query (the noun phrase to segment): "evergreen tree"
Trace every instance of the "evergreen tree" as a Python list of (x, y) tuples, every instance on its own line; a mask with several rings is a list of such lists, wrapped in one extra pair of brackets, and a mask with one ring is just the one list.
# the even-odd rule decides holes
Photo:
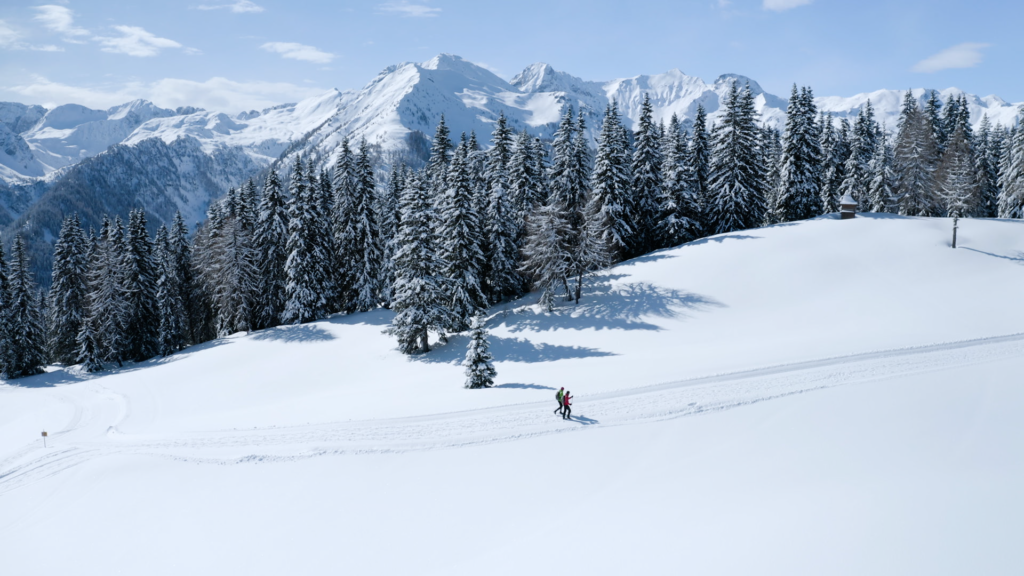
[(320, 233), (314, 229), (318, 220), (315, 215), (315, 191), (310, 189), (307, 173), (301, 159), (297, 157), (291, 178), (289, 208), (289, 236), (286, 245), (288, 256), (285, 265), (287, 282), (285, 291), (287, 299), (281, 321), (288, 323), (303, 323), (324, 318), (328, 315), (328, 296), (330, 292), (325, 284), (326, 269), (330, 262), (329, 256), (318, 242)]
[(537, 170), (537, 162), (534, 155), (533, 139), (525, 130), (517, 134), (509, 164), (509, 194), (513, 212), (514, 221), (517, 227), (517, 244), (521, 244), (522, 240), (525, 235), (525, 221), (534, 208), (544, 202), (540, 180), (541, 176)]
[(439, 203), (439, 256), (443, 264), (444, 283), (450, 315), (450, 324), (444, 328), (450, 332), (461, 332), (468, 328), (470, 319), (485, 305), (486, 300), (482, 291), (481, 281), (484, 262), (484, 256), (481, 246), (483, 231), (474, 204), (474, 198), (467, 165), (468, 147), (464, 140), (455, 151), (448, 172), (447, 187)]
[(234, 216), (229, 218), (224, 222), (221, 232), (212, 247), (213, 256), (209, 267), (204, 272), (217, 314), (217, 332), (220, 337), (236, 332), (252, 330), (257, 307), (258, 281), (257, 253), (253, 246), (252, 230), (245, 223), (239, 212)]
[(712, 200), (709, 184), (711, 161), (711, 149), (710, 138), (706, 124), (706, 111), (702, 105), (698, 104), (697, 111), (694, 119), (692, 135), (687, 152), (687, 172), (688, 186), (693, 196), (699, 204), (698, 235), (707, 235), (713, 228), (713, 222), (710, 209)]
[(5, 254), (3, 250), (2, 242), (0, 242), (0, 374), (6, 373), (6, 363), (8, 350), (11, 346), (12, 336), (9, 326), (10, 294), (9, 272)]
[(893, 162), (893, 152), (883, 131), (882, 135), (877, 144), (875, 153), (869, 166), (871, 180), (868, 190), (868, 195), (870, 199), (870, 205), (862, 207), (862, 209), (880, 213), (885, 212), (891, 213), (897, 210), (896, 196), (894, 187), (896, 178), (892, 168)]
[(349, 141), (346, 136), (339, 145), (333, 172), (333, 204), (331, 214), (331, 227), (335, 252), (335, 260), (334, 265), (337, 293), (332, 296), (332, 308), (349, 311), (353, 310), (354, 288), (358, 247), (357, 243), (358, 227), (362, 219), (358, 211), (359, 197), (357, 189), (358, 183), (358, 174), (355, 157), (351, 150)]
[(104, 217), (96, 245), (95, 258), (88, 274), (88, 282), (90, 293), (89, 323), (94, 329), (99, 351), (99, 359), (104, 362), (116, 362), (120, 367), (124, 358), (125, 342), (125, 293), (122, 281), (123, 277), (120, 256), (124, 246), (124, 230), (119, 216), (112, 222)]
[(533, 289), (541, 291), (539, 303), (550, 310), (554, 307), (555, 298), (560, 294), (569, 295), (568, 280), (573, 259), (572, 230), (558, 205), (548, 204), (537, 208), (528, 221), (528, 233), (523, 249), (524, 260), (521, 269), (532, 281)]
[(483, 318), (479, 315), (472, 319), (470, 341), (463, 365), (466, 369), (467, 378), (465, 387), (471, 389), (485, 388), (493, 386), (495, 377), (497, 373), (493, 365), (493, 356), (489, 350), (488, 335)]
[(78, 354), (77, 336), (81, 329), (86, 313), (85, 309), (88, 290), (86, 283), (87, 258), (86, 249), (86, 240), (76, 215), (64, 219), (58, 240), (54, 247), (52, 282), (49, 294), (49, 356), (54, 362), (70, 365), (77, 362)]
[(977, 204), (977, 187), (975, 161), (968, 137), (963, 126), (954, 124), (954, 132), (949, 135), (938, 172), (939, 194), (945, 202), (945, 212), (950, 217), (964, 217), (972, 215)]
[(381, 255), (381, 266), (379, 276), (381, 305), (386, 308), (390, 308), (393, 297), (393, 287), (395, 280), (395, 275), (393, 263), (394, 255), (397, 248), (397, 233), (400, 220), (399, 204), (404, 184), (406, 169), (404, 165), (393, 164), (387, 185), (377, 198), (376, 207), (377, 220), (379, 224)]
[(183, 316), (180, 322), (182, 329), (182, 345), (194, 344), (203, 341), (199, 318), (203, 315), (199, 312), (205, 305), (204, 298), (200, 295), (196, 284), (193, 263), (193, 252), (188, 237), (188, 228), (179, 212), (176, 212), (169, 234), (168, 245), (173, 261), (174, 284), (177, 288), (176, 300), (182, 302), (182, 312)]
[(46, 357), (46, 346), (42, 315), (23, 240), (20, 234), (15, 237), (9, 265), (8, 290), (8, 306), (4, 312), (4, 323), (7, 334), (3, 365), (5, 378), (13, 379), (42, 373)]
[(998, 179), (998, 145), (990, 122), (986, 114), (982, 119), (977, 137), (976, 167), (978, 182), (978, 197), (977, 216), (989, 218), (997, 216), (998, 211), (998, 196), (999, 192)]
[(451, 159), (452, 143), (450, 137), (450, 132), (445, 122), (444, 114), (442, 114), (434, 136), (426, 169), (426, 175), (428, 179), (428, 188), (431, 193), (431, 198), (439, 198), (443, 193), (447, 185), (447, 172)]
[(621, 136), (623, 132), (616, 104), (614, 101), (608, 105), (599, 137), (594, 171), (591, 182), (592, 193), (587, 212), (601, 239), (608, 248), (614, 261), (622, 261), (628, 257), (635, 237), (632, 226), (632, 186), (629, 168), (631, 158), (624, 146)]
[[(774, 219), (780, 223), (810, 218), (822, 214), (822, 165), (825, 160), (815, 121), (817, 113), (810, 88), (804, 86), (799, 93), (794, 83), (787, 112), (786, 128), (783, 137), (780, 181), (777, 198), (773, 211)], [(825, 130), (831, 130), (831, 125)]]
[(710, 232), (717, 234), (757, 227), (762, 221), (765, 209), (765, 193), (762, 173), (758, 162), (758, 150), (759, 130), (757, 126), (753, 97), (749, 85), (741, 92), (733, 82), (724, 104), (724, 115), (712, 134), (713, 144), (711, 173), (709, 184), (713, 197), (711, 211), (714, 227)]
[(347, 309), (364, 312), (376, 308), (380, 303), (380, 274), (383, 258), (379, 228), (374, 207), (376, 192), (376, 188), (373, 165), (369, 146), (365, 140), (361, 140), (359, 155), (356, 166), (356, 177), (354, 214), (355, 218), (350, 237), (352, 250), (348, 268), (352, 280), (351, 295)]
[(266, 179), (258, 207), (258, 213), (253, 238), (257, 266), (256, 307), (254, 311), (254, 327), (258, 329), (275, 326), (281, 323), (286, 301), (287, 274), (286, 265), (288, 256), (287, 245), (289, 234), (289, 216), (277, 172), (272, 169)]
[(934, 140), (934, 149), (930, 151), (934, 154), (928, 160), (933, 169), (937, 163), (944, 149), (948, 135), (945, 123), (942, 117), (942, 103), (937, 92), (933, 90), (929, 92), (929, 96), (924, 105), (923, 114), (924, 118), (923, 120), (928, 126)]
[(700, 201), (690, 184), (687, 167), (688, 139), (676, 114), (673, 115), (662, 139), (661, 147), (663, 160), (662, 167), (663, 184), (661, 197), (659, 201), (658, 232), (659, 244), (663, 246), (674, 246), (695, 239), (699, 233)]
[(133, 210), (130, 214), (121, 259), (122, 288), (124, 292), (124, 325), (125, 347), (124, 357), (136, 361), (146, 360), (156, 355), (159, 323), (159, 314), (156, 295), (157, 272), (152, 253), (152, 245), (146, 229), (146, 219), (142, 210)]
[(662, 153), (660, 147), (660, 134), (653, 122), (653, 112), (649, 97), (646, 93), (641, 108), (641, 113), (634, 139), (635, 146), (631, 163), (633, 204), (632, 217), (633, 238), (631, 245), (632, 255), (640, 255), (662, 247), (657, 240), (658, 218), (660, 210), (659, 201), (662, 196)]
[(909, 90), (904, 99), (894, 151), (894, 170), (896, 174), (896, 193), (900, 215), (923, 216), (938, 215), (934, 194), (934, 169), (933, 160), (936, 156), (936, 143), (932, 120), (920, 108)]
[(395, 281), (392, 308), (396, 314), (386, 332), (396, 337), (401, 351), (406, 354), (429, 352), (429, 331), (441, 332), (449, 323), (444, 291), (440, 277), (442, 264), (437, 255), (433, 224), (436, 216), (426, 183), (415, 174), (406, 178), (400, 201), (401, 215), (399, 219), (394, 258)]
[[(161, 356), (167, 356), (183, 348), (185, 344), (185, 328), (184, 323), (185, 315), (184, 304), (180, 297), (181, 290), (177, 284), (176, 261), (175, 255), (166, 227), (160, 226), (155, 239), (155, 258), (158, 276), (157, 283), (157, 302), (159, 317), (158, 352)], [(84, 352), (87, 357), (91, 354), (87, 347)]]
[(510, 171), (513, 153), (512, 132), (508, 129), (505, 117), (501, 114), (496, 123), (492, 138), (493, 145), (487, 154), (486, 176), (488, 191), (484, 222), (484, 237), (486, 241), (485, 264), (485, 291), (493, 303), (518, 296), (524, 283), (518, 272), (518, 247), (517, 243), (518, 229), (516, 208), (513, 204), (511, 194)]
[[(1002, 189), (998, 201), (999, 218), (1024, 218), (1024, 126), (1018, 126), (1013, 135), (1012, 139), (1005, 144), (1004, 159), (999, 182)], [(1019, 114), (1024, 119), (1024, 106)]]

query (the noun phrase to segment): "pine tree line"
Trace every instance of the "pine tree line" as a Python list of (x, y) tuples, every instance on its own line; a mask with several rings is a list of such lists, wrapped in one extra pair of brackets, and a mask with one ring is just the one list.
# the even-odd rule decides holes
[(379, 187), (370, 146), (342, 141), (329, 164), (298, 156), (283, 179), (272, 170), (259, 188), (251, 181), (210, 205), (207, 221), (191, 234), (180, 216), (150, 239), (143, 211), (132, 211), (127, 221), (105, 219), (98, 231), (83, 231), (76, 215), (65, 219), (55, 248), (52, 285), (45, 300), (31, 283), (24, 243), (16, 237), (9, 262), (0, 254), (0, 369), (9, 378), (39, 373), (45, 363), (80, 364), (89, 372), (170, 353), (222, 335), (320, 319), (331, 315), (389, 307), (396, 313), (389, 330), (405, 354), (430, 350), (429, 338), (464, 331), (488, 306), (538, 290), (541, 304), (551, 307), (560, 299), (579, 302), (587, 276), (607, 265), (705, 236), (812, 217), (837, 210), (841, 198), (849, 193), (865, 211), (921, 216), (1024, 217), (1024, 130), (981, 123), (975, 134), (963, 95), (941, 103), (933, 91), (923, 107), (908, 91), (894, 138), (876, 120), (869, 100), (852, 122), (818, 113), (810, 87), (792, 89), (784, 132), (761, 126), (750, 87), (732, 86), (724, 99), (720, 121), (711, 127), (700, 105), (688, 131), (674, 115), (666, 125), (654, 122), (654, 108), (646, 95), (634, 131), (625, 127), (615, 101), (607, 107), (594, 151), (585, 136), (584, 114), (566, 106), (550, 147), (525, 132), (512, 133), (503, 114), (496, 121), (488, 150), (481, 150), (473, 133), (454, 144), (443, 116), (435, 134), (430, 159), (421, 171), (393, 165), (384, 185)]

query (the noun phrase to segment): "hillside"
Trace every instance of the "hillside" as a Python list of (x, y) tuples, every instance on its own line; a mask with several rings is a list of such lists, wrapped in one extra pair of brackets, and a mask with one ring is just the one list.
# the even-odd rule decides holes
[[(0, 535), (12, 573), (304, 573), (539, 574), (579, 570), (596, 573), (807, 574), (1012, 573), (1015, 543), (1024, 535), (1021, 461), (1024, 435), (1018, 423), (1024, 396), (1017, 376), (1024, 367), (1024, 308), (1014, 305), (1024, 282), (1024, 222), (962, 219), (958, 250), (949, 248), (951, 221), (868, 214), (848, 222), (829, 217), (711, 237), (624, 263), (595, 276), (578, 307), (566, 304), (550, 314), (534, 308), (535, 295), (491, 311), (489, 323), (498, 376), (495, 389), (463, 390), (463, 335), (421, 357), (403, 357), (382, 332), (391, 314), (382, 310), (222, 339), (161, 359), (93, 376), (65, 369), (0, 386)], [(576, 396), (572, 423), (552, 416), (554, 391), (564, 385)], [(39, 431), (49, 430), (51, 446), (42, 448)]]

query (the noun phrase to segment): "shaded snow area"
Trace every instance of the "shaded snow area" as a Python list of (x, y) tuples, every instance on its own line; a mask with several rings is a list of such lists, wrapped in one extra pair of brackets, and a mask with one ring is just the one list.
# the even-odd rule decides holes
[[(832, 217), (712, 237), (624, 263), (595, 277), (578, 307), (566, 303), (550, 314), (534, 308), (535, 295), (492, 310), (488, 322), (498, 375), (495, 389), (465, 390), (461, 362), (469, 337), (460, 334), (424, 356), (405, 357), (383, 333), (391, 313), (382, 310), (221, 339), (171, 356), (95, 376), (62, 369), (0, 386), (0, 550), (4, 574), (555, 574), (1019, 574), (1019, 544), (1024, 538), (1024, 387), (1020, 375), (1024, 369), (1024, 221), (961, 219), (957, 249), (950, 248), (952, 221), (867, 214), (844, 222)], [(575, 395), (572, 422), (554, 416), (554, 392), (564, 385)]]

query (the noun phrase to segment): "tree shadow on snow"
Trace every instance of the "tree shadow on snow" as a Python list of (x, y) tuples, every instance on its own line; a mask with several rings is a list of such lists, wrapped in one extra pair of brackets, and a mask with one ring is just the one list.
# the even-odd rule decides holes
[(1001, 255), (980, 250), (968, 247), (961, 246), (960, 248), (997, 258), (1011, 261), (1019, 265), (1024, 265), (1024, 253), (1018, 253), (1017, 257), (1011, 256)]
[(520, 389), (543, 390), (556, 390), (556, 388), (549, 386), (539, 385), (533, 384), (511, 383), (506, 383), (502, 384), (496, 385), (491, 388), (507, 388)]
[(314, 324), (301, 324), (299, 325), (289, 325), (276, 327), (258, 331), (252, 334), (251, 339), (259, 341), (274, 341), (290, 343), (312, 343), (330, 341), (335, 339), (335, 336), (328, 331)]
[[(492, 334), (488, 337), (490, 349), (495, 361), (534, 363), (593, 357), (611, 356), (615, 354), (592, 348), (535, 343), (525, 339), (500, 337)], [(427, 363), (436, 363), (459, 364), (464, 360), (469, 341), (468, 334), (450, 335), (447, 344), (435, 346), (429, 353), (410, 356), (411, 360)]]
[(158, 365), (177, 361), (185, 358), (192, 354), (227, 344), (233, 339), (223, 338), (191, 346), (166, 357), (159, 356), (140, 362), (125, 361), (121, 367), (114, 363), (105, 363), (102, 371), (90, 373), (85, 371), (78, 365), (68, 367), (57, 365), (49, 365), (49, 371), (43, 374), (25, 377), (6, 381), (11, 386), (23, 388), (49, 388), (82, 382), (101, 377), (130, 373)]
[(391, 322), (394, 315), (393, 311), (385, 309), (377, 309), (367, 312), (360, 312), (348, 314), (335, 314), (328, 319), (328, 323), (340, 325), (359, 325), (382, 326), (388, 326)]
[(626, 277), (618, 274), (597, 275), (587, 286), (579, 304), (565, 303), (551, 312), (537, 312), (531, 308), (522, 308), (494, 319), (512, 332), (541, 331), (560, 329), (584, 330), (588, 329), (651, 330), (658, 331), (660, 327), (643, 319), (652, 317), (669, 319), (687, 316), (688, 312), (725, 305), (711, 298), (690, 292), (663, 288), (647, 282), (637, 282), (612, 285), (613, 281)]

